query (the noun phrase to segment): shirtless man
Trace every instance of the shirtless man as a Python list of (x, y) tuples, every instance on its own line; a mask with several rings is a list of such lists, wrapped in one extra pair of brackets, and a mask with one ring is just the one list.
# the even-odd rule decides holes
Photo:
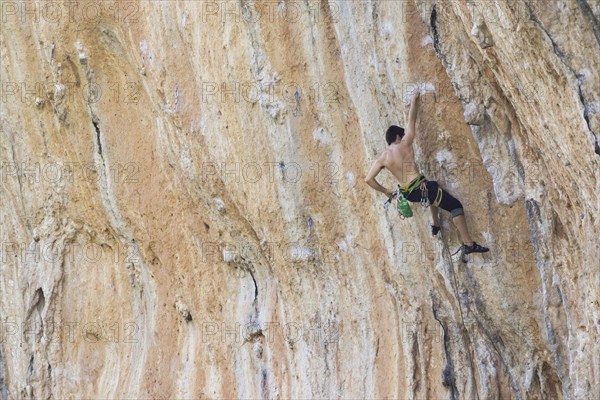
[(432, 232), (434, 236), (440, 231), (440, 222), (438, 212), (439, 207), (451, 213), (453, 221), (459, 232), (463, 245), (463, 250), (465, 254), (477, 252), (482, 253), (489, 251), (487, 247), (482, 247), (472, 240), (467, 228), (463, 207), (460, 201), (444, 190), (434, 181), (428, 181), (423, 175), (419, 173), (414, 159), (413, 142), (416, 131), (416, 120), (420, 95), (418, 91), (412, 98), (408, 120), (406, 135), (404, 129), (394, 125), (390, 126), (386, 133), (386, 140), (389, 146), (376, 161), (365, 179), (366, 183), (374, 189), (387, 195), (388, 197), (392, 195), (393, 191), (382, 186), (374, 178), (386, 167), (396, 178), (400, 183), (401, 192), (407, 200), (414, 203), (420, 202), (424, 191), (426, 191), (428, 199), (431, 205), (431, 211), (433, 219)]

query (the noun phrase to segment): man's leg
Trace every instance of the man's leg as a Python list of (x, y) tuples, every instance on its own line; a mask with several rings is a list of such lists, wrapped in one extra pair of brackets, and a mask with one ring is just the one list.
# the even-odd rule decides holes
[(467, 226), (463, 207), (459, 200), (458, 200), (448, 193), (442, 190), (442, 200), (439, 205), (450, 212), (453, 218), (453, 221), (459, 232), (461, 239), (464, 244), (463, 250), (464, 254), (468, 254), (476, 252), (479, 253), (484, 253), (490, 250), (486, 247), (480, 246), (473, 241), (469, 233)]
[(440, 220), (439, 216), (438, 207), (432, 206), (430, 207), (433, 221), (433, 225), (437, 227), (440, 227)]
[(461, 239), (466, 246), (471, 246), (473, 245), (473, 241), (470, 236), (467, 226), (466, 221), (464, 214), (457, 216), (453, 218), (453, 221), (459, 232)]
[[(464, 213), (463, 207), (460, 201), (452, 196), (451, 194), (442, 189), (442, 195), (440, 203), (439, 202), (440, 207), (450, 212), (453, 218), (453, 221), (459, 232), (460, 237), (463, 243), (468, 246), (473, 246), (473, 241), (468, 230)], [(431, 210), (435, 226), (439, 226), (439, 221), (438, 208), (433, 206), (433, 204), (439, 195), (438, 191), (440, 188), (436, 181), (432, 181), (428, 183), (428, 197), (431, 203), (432, 203)]]
[(438, 209), (439, 208), (432, 205), (430, 207), (432, 215), (433, 222), (431, 226), (431, 231), (433, 236), (437, 236), (441, 227)]

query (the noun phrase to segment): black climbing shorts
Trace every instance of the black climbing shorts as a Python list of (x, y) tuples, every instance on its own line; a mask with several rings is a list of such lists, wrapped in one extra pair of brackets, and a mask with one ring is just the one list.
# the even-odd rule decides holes
[[(464, 214), (463, 206), (460, 201), (444, 190), (440, 188), (436, 181), (425, 181), (427, 188), (427, 197), (432, 205), (437, 201), (439, 201), (439, 207), (451, 213), (452, 217), (456, 217)], [(415, 188), (408, 195), (403, 192), (408, 201), (416, 203), (417, 202), (421, 202), (422, 196), (422, 191), (420, 185)], [(441, 194), (441, 201), (439, 197)]]

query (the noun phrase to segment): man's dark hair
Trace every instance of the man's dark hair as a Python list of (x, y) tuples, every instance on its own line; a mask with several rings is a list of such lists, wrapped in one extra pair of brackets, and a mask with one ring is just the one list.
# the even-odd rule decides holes
[(399, 135), (402, 139), (405, 133), (404, 128), (399, 127), (394, 125), (393, 125), (388, 128), (388, 129), (386, 133), (386, 141), (389, 145), (393, 143), (398, 135)]

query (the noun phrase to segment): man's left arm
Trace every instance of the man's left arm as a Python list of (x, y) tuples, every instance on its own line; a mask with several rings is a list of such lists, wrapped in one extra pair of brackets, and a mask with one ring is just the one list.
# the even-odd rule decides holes
[(365, 181), (369, 186), (378, 191), (387, 195), (388, 197), (392, 195), (393, 191), (389, 190), (378, 183), (375, 178), (384, 167), (379, 158), (372, 167), (365, 179)]

